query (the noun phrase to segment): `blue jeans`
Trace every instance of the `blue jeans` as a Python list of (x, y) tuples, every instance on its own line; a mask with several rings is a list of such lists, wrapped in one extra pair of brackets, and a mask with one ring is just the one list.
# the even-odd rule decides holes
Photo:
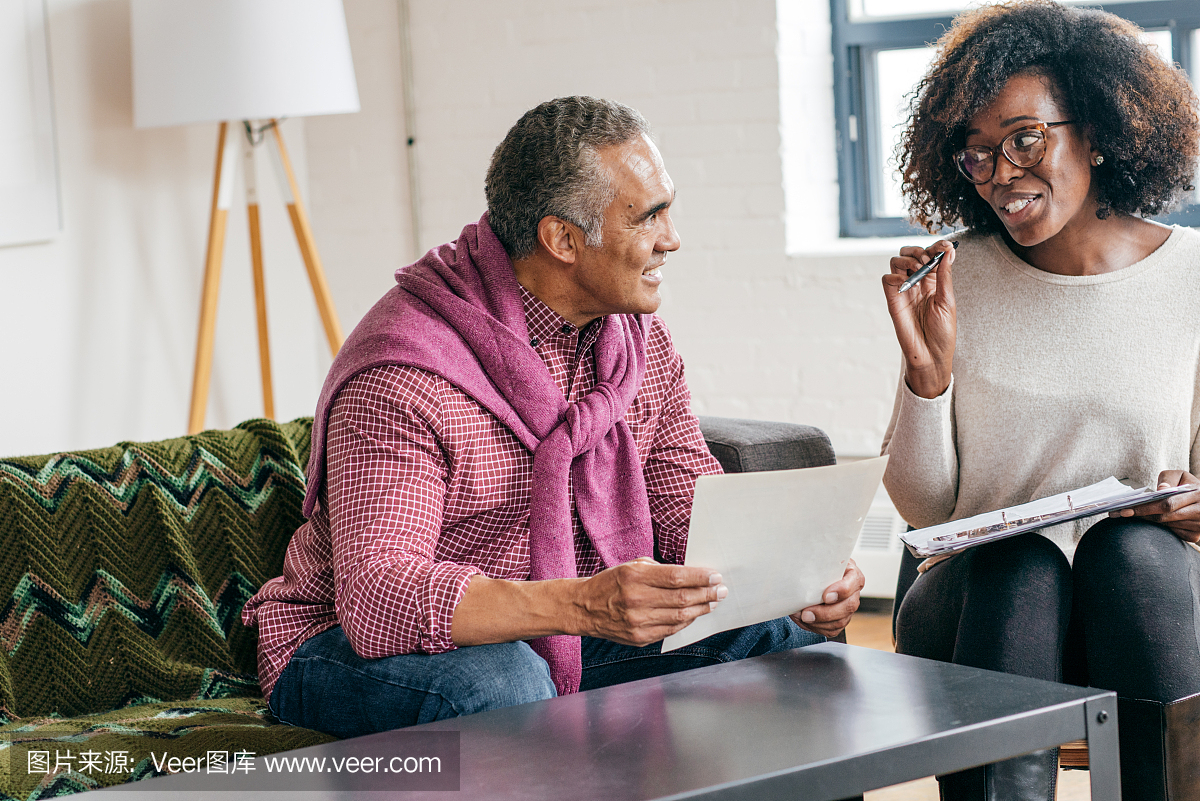
[[(411, 654), (365, 660), (354, 652), (340, 626), (310, 638), (300, 646), (276, 682), (269, 704), (272, 714), (283, 722), (344, 737), (382, 731), (554, 697), (556, 693), (547, 664), (524, 642), (465, 647), (440, 654)], [(801, 629), (787, 617), (721, 633), (663, 655), (660, 642), (639, 649), (589, 637), (582, 638), (582, 671), (581, 691), (824, 642), (824, 637)]]

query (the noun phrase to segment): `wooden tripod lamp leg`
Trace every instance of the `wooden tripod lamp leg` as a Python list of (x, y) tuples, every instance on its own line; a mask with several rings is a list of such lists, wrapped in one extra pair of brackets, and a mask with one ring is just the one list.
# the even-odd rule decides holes
[(268, 327), (260, 228), (259, 207), (257, 193), (255, 163), (255, 145), (243, 138), (244, 173), (254, 289), (264, 409), (264, 416), (270, 420), (275, 417)]
[(216, 315), (219, 296), (220, 277), (227, 218), (232, 198), (232, 189), (236, 159), (235, 145), (237, 137), (228, 135), (228, 123), (222, 122), (219, 129), (213, 192), (200, 313), (199, 327), (188, 428), (189, 435), (203, 430), (211, 373)]
[(332, 354), (336, 355), (344, 339), (317, 250), (282, 136), (278, 124), (271, 127), (272, 158), (281, 192), (284, 197), (310, 281)]

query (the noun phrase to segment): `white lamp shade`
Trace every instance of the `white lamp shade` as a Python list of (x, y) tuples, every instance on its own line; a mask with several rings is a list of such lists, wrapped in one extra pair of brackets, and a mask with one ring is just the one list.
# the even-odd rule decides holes
[(135, 126), (140, 128), (205, 122), (358, 112), (359, 102), (342, 0), (131, 0), (131, 28)]

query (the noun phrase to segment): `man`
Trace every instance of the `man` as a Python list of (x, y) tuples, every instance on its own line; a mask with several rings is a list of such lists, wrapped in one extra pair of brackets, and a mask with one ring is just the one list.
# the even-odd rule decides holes
[(316, 412), (304, 523), (288, 547), (283, 576), (267, 583), (247, 605), (242, 618), (259, 629), (260, 680), (274, 715), (287, 722), (349, 737), (817, 642), (842, 630), (857, 606), (863, 578), (854, 565), (826, 592), (825, 603), (776, 621), (723, 633), (663, 656), (658, 642), (710, 610), (728, 592), (714, 570), (682, 566), (695, 477), (720, 472), (691, 413), (681, 361), (658, 317), (660, 269), (680, 241), (669, 216), (675, 190), (640, 113), (610, 101), (574, 96), (544, 103), (524, 115), (494, 152), (486, 181), (488, 213), (458, 238), (397, 273), (398, 285), (365, 316), (334, 361)]

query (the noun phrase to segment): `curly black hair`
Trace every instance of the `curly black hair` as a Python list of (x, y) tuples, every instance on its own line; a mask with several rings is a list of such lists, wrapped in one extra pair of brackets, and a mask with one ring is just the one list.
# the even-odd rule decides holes
[(1197, 99), (1182, 69), (1170, 65), (1138, 39), (1138, 27), (1114, 15), (1093, 9), (1065, 7), (1050, 0), (1025, 0), (984, 7), (958, 16), (949, 31), (938, 41), (935, 62), (913, 92), (911, 120), (897, 148), (896, 157), (903, 174), (902, 190), (909, 201), (912, 218), (931, 232), (961, 223), (983, 233), (1004, 230), (1001, 221), (954, 166), (952, 154), (964, 146), (969, 121), (996, 97), (1014, 74), (1040, 74), (1050, 78), (1071, 119), (1080, 120), (1092, 146), (1104, 155), (1104, 164), (1093, 170), (1101, 220), (1112, 214), (1151, 216), (1172, 207), (1191, 187), (1198, 151)]

